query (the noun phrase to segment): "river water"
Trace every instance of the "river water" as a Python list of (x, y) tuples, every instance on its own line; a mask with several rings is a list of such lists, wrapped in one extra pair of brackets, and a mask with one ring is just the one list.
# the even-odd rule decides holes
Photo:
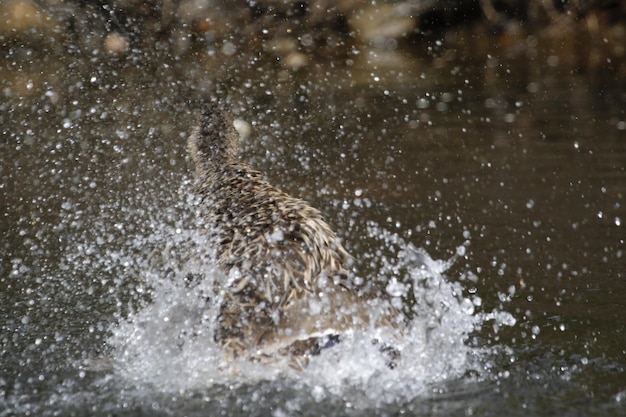
[[(446, 60), (395, 51), (366, 50), (347, 60), (324, 59), (294, 71), (271, 56), (198, 54), (181, 59), (135, 51), (121, 58), (98, 55), (55, 56), (16, 46), (4, 49), (0, 101), (1, 150), (0, 379), (0, 416), (25, 415), (421, 415), (619, 416), (626, 412), (626, 299), (626, 230), (626, 88), (615, 74), (590, 69), (575, 71), (552, 55), (531, 60), (496, 54)], [(197, 239), (190, 185), (192, 171), (184, 144), (203, 101), (228, 96), (238, 117), (249, 124), (251, 134), (241, 140), (246, 158), (273, 183), (319, 207), (356, 259), (355, 273), (392, 291), (411, 288), (402, 301), (414, 319), (410, 331), (395, 342), (403, 354), (397, 369), (388, 369), (364, 341), (371, 335), (356, 335), (316, 358), (305, 372), (246, 364), (225, 364), (209, 333), (205, 301), (182, 283), (186, 245)], [(212, 265), (203, 265), (205, 274), (220, 279)]]

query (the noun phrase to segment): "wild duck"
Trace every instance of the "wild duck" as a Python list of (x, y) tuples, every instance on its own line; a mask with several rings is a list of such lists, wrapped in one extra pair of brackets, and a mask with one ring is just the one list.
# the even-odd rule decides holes
[(240, 160), (238, 143), (239, 137), (230, 115), (219, 106), (211, 106), (202, 113), (199, 124), (188, 139), (188, 148), (195, 167), (195, 190), (201, 201), (202, 221), (216, 255), (215, 262), (227, 278), (217, 292), (221, 294), (215, 340), (234, 356), (257, 360), (276, 355), (289, 357), (300, 363), (326, 347), (334, 345), (342, 333), (354, 329), (364, 329), (379, 322), (390, 323), (396, 320), (396, 313), (390, 311), (373, 318), (358, 286), (354, 283), (349, 270), (353, 260), (319, 211), (301, 199), (293, 197), (268, 183), (261, 174)]

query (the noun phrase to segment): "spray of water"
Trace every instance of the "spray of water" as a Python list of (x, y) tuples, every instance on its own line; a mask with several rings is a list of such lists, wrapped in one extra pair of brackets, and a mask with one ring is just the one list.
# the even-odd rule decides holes
[[(503, 311), (482, 312), (481, 299), (476, 295), (469, 295), (460, 283), (448, 279), (445, 274), (455, 260), (434, 260), (428, 253), (373, 223), (368, 225), (368, 233), (384, 251), (376, 250), (379, 267), (374, 279), (385, 282), (385, 296), (395, 306), (406, 312), (408, 325), (403, 329), (372, 328), (367, 331), (355, 331), (342, 335), (341, 342), (313, 357), (305, 370), (295, 370), (280, 361), (264, 364), (235, 360), (226, 357), (213, 338), (220, 295), (214, 291), (215, 283), (229, 279), (211, 261), (211, 247), (191, 220), (188, 228), (163, 224), (148, 241), (168, 242), (166, 246), (154, 250), (141, 277), (150, 296), (129, 314), (124, 314), (112, 328), (112, 335), (108, 342), (116, 375), (140, 385), (149, 385), (165, 391), (194, 390), (220, 385), (253, 384), (263, 381), (287, 381), (308, 390), (315, 401), (321, 401), (330, 396), (355, 396), (364, 404), (386, 402), (421, 394), (434, 383), (461, 378), (467, 374), (482, 376), (490, 353), (489, 347), (470, 343), (471, 336), (489, 321), (496, 327), (515, 324), (515, 318)], [(373, 340), (392, 346), (400, 355), (394, 359), (394, 366), (389, 366), (389, 357), (381, 354), (381, 348)], [(374, 299), (369, 308), (378, 308)], [(192, 197), (184, 203), (193, 205)]]

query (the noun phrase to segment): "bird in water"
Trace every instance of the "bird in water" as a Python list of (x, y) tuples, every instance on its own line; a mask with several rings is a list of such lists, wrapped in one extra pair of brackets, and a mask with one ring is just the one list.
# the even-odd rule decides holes
[(303, 200), (292, 196), (269, 184), (260, 173), (241, 161), (238, 150), (239, 137), (229, 113), (215, 104), (205, 110), (188, 141), (188, 148), (195, 167), (195, 193), (199, 195), (203, 225), (215, 250), (216, 263), (227, 278), (218, 284), (219, 308), (215, 341), (235, 357), (261, 361), (272, 356), (283, 356), (302, 367), (307, 358), (336, 343), (342, 333), (354, 329), (367, 330), (370, 326), (385, 325), (393, 326), (399, 319), (393, 308), (383, 312), (378, 308), (374, 316), (360, 287), (353, 282), (349, 269), (353, 261), (319, 211)]

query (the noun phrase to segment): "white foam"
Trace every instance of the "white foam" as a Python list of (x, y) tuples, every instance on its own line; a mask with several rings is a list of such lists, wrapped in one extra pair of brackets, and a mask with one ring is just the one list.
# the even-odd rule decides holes
[[(117, 374), (123, 378), (141, 384), (147, 384), (169, 391), (205, 388), (215, 384), (235, 384), (282, 379), (295, 381), (310, 392), (314, 399), (322, 400), (326, 395), (344, 395), (369, 399), (368, 405), (418, 395), (433, 383), (458, 378), (469, 372), (480, 373), (481, 363), (489, 349), (468, 345), (469, 335), (491, 319), (499, 325), (511, 325), (516, 323), (511, 315), (503, 311), (481, 313), (476, 311), (481, 302), (477, 295), (467, 296), (461, 284), (448, 279), (444, 274), (454, 261), (432, 259), (426, 252), (371, 224), (369, 233), (398, 256), (388, 258), (380, 254), (381, 267), (378, 275), (388, 281), (387, 289), (395, 304), (412, 302), (409, 327), (402, 329), (371, 329), (366, 332), (353, 332), (343, 335), (340, 343), (313, 357), (305, 371), (294, 371), (285, 361), (267, 364), (228, 360), (213, 340), (218, 294), (214, 294), (215, 282), (227, 279), (211, 262), (202, 236), (194, 232), (173, 231), (164, 239), (173, 240), (178, 252), (185, 251), (192, 256), (172, 255), (171, 247), (145, 276), (146, 286), (150, 288), (152, 301), (119, 322), (109, 340)], [(393, 360), (395, 366), (391, 370), (389, 357), (383, 354), (373, 340), (384, 342), (400, 352), (400, 357)], [(165, 279), (161, 273), (164, 264), (175, 269)], [(201, 277), (189, 284), (185, 278), (190, 276)]]

